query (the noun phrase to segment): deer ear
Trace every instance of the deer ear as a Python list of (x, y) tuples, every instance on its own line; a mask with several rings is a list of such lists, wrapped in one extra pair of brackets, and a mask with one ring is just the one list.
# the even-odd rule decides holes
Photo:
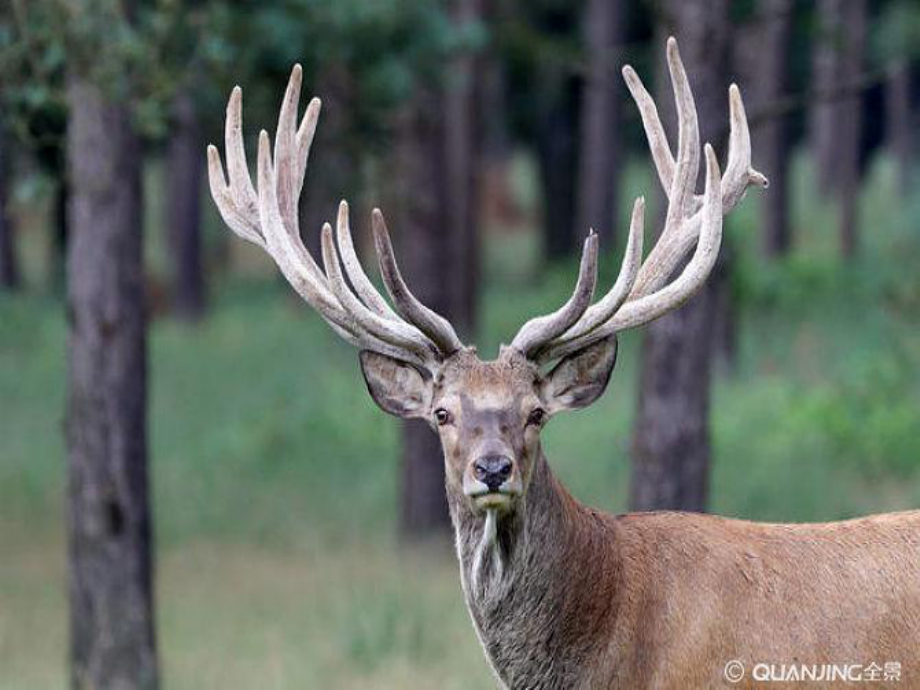
[(600, 397), (606, 388), (616, 361), (617, 349), (617, 336), (612, 335), (589, 345), (561, 360), (543, 380), (541, 384), (541, 394), (550, 412), (582, 408), (591, 404)]
[(404, 418), (423, 417), (427, 415), (432, 393), (432, 380), (411, 364), (382, 354), (365, 350), (360, 353), (361, 368), (368, 390), (378, 406), (388, 413)]

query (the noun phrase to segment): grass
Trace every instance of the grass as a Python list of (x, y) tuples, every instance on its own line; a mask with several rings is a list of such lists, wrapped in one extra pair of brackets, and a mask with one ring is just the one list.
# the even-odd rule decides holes
[[(194, 329), (160, 318), (151, 331), (151, 456), (158, 555), (158, 627), (166, 688), (489, 688), (493, 683), (461, 600), (456, 566), (447, 543), (410, 548), (395, 541), (398, 424), (375, 408), (361, 384), (354, 353), (343, 347), (251, 254), (235, 257), (250, 270), (219, 282), (210, 319)], [(884, 160), (874, 168), (863, 195), (863, 258), (846, 267), (836, 257), (830, 210), (812, 202), (805, 166), (797, 165), (794, 185), (797, 252), (770, 267), (756, 253), (756, 197), (745, 202), (728, 229), (739, 260), (735, 293), (741, 315), (739, 358), (731, 375), (720, 375), (713, 394), (713, 510), (766, 521), (823, 520), (920, 505), (920, 353), (918, 260), (920, 207), (895, 200), (892, 167)], [(60, 301), (34, 288), (22, 296), (0, 298), (0, 690), (58, 688), (65, 685), (66, 617), (61, 509), (63, 486), (62, 418), (65, 329)], [(641, 337), (627, 333), (609, 392), (594, 408), (553, 422), (544, 434), (548, 455), (563, 480), (582, 501), (610, 510), (624, 510), (629, 476), (628, 453)], [(490, 355), (527, 315), (557, 305), (575, 274), (571, 264), (537, 274), (533, 238), (525, 233), (498, 237), (489, 243), (481, 352)], [(629, 189), (648, 187), (648, 172), (635, 167), (629, 175)], [(605, 260), (607, 284), (617, 261)]]

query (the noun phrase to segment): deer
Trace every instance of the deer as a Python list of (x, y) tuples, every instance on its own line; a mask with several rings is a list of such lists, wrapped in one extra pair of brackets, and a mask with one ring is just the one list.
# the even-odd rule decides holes
[[(382, 410), (398, 417), (426, 420), (441, 438), (447, 497), (465, 602), (496, 682), (504, 688), (669, 688), (754, 687), (767, 665), (804, 663), (812, 677), (840, 685), (862, 666), (896, 664), (903, 687), (920, 687), (920, 510), (818, 524), (767, 524), (710, 515), (667, 511), (613, 515), (582, 505), (559, 483), (541, 447), (540, 432), (558, 413), (588, 407), (604, 393), (616, 362), (618, 333), (644, 325), (681, 306), (703, 286), (719, 254), (723, 220), (750, 187), (766, 187), (767, 179), (752, 167), (750, 132), (738, 86), (729, 88), (729, 143), (724, 175), (710, 143), (700, 147), (696, 106), (675, 38), (668, 39), (666, 55), (677, 113), (677, 146), (674, 154), (652, 98), (631, 66), (622, 71), (638, 110), (668, 206), (657, 244), (644, 256), (644, 200), (635, 200), (620, 271), (611, 288), (595, 302), (599, 241), (592, 231), (585, 240), (573, 293), (556, 311), (528, 320), (494, 360), (485, 360), (459, 338), (449, 321), (423, 304), (404, 282), (382, 212), (372, 210), (373, 244), (387, 300), (366, 274), (356, 251), (345, 200), (339, 206), (335, 230), (327, 222), (321, 229), (322, 269), (304, 246), (299, 230), (297, 208), (321, 105), (314, 97), (298, 124), (302, 69), (294, 66), (280, 110), (273, 148), (267, 131), (259, 133), (256, 185), (250, 177), (243, 140), (241, 89), (234, 87), (226, 112), (226, 175), (218, 148), (208, 146), (210, 192), (230, 230), (266, 251), (295, 291), (346, 341), (359, 348), (360, 367), (370, 395)], [(705, 159), (704, 190), (696, 193), (701, 158)], [(828, 664), (850, 664), (842, 675)]]

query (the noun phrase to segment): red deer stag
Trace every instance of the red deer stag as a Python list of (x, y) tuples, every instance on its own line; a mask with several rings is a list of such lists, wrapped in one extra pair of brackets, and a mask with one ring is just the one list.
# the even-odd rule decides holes
[[(382, 409), (399, 417), (427, 419), (440, 435), (463, 590), (473, 622), (497, 680), (508, 688), (710, 688), (731, 681), (749, 688), (767, 672), (787, 678), (812, 677), (841, 683), (862, 668), (896, 664), (903, 687), (920, 687), (920, 510), (829, 524), (760, 524), (712, 516), (669, 512), (613, 516), (582, 506), (558, 483), (541, 448), (540, 431), (557, 412), (585, 407), (602, 395), (615, 364), (618, 331), (640, 326), (680, 306), (703, 285), (719, 253), (723, 219), (750, 185), (765, 186), (766, 178), (751, 168), (749, 132), (738, 87), (729, 89), (730, 142), (724, 177), (711, 146), (702, 147), (706, 171), (703, 195), (695, 194), (701, 152), (695, 104), (674, 38), (668, 41), (667, 56), (679, 120), (675, 160), (652, 99), (631, 67), (624, 68), (625, 80), (638, 106), (669, 207), (659, 241), (643, 261), (643, 199), (636, 200), (622, 270), (609, 292), (593, 304), (598, 248), (595, 234), (587, 236), (574, 293), (557, 311), (528, 321), (494, 361), (483, 361), (459, 339), (449, 322), (419, 302), (402, 279), (381, 212), (373, 211), (373, 231), (379, 267), (391, 304), (376, 290), (359, 263), (350, 231), (347, 204), (341, 202), (335, 232), (328, 223), (322, 229), (322, 270), (299, 238), (297, 206), (321, 103), (313, 98), (297, 127), (301, 69), (295, 66), (280, 111), (273, 153), (265, 130), (259, 140), (256, 186), (250, 181), (241, 132), (241, 90), (236, 87), (228, 103), (226, 127), (227, 178), (216, 147), (208, 149), (211, 192), (227, 225), (241, 237), (265, 249), (297, 292), (346, 340), (360, 348), (360, 362), (369, 392)], [(689, 254), (689, 262), (668, 282)]]

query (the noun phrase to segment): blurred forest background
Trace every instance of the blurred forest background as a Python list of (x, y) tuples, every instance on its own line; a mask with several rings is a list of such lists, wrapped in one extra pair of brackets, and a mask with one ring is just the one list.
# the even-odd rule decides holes
[(651, 86), (668, 127), (671, 94), (663, 64), (665, 37), (676, 34), (696, 97), (703, 135), (725, 159), (729, 82), (740, 84), (752, 130), (754, 165), (772, 181), (767, 192), (752, 191), (727, 221), (722, 260), (708, 287), (680, 312), (622, 339), (618, 368), (606, 397), (589, 411), (555, 421), (544, 434), (550, 462), (578, 499), (608, 510), (680, 508), (772, 521), (824, 520), (920, 506), (920, 190), (916, 168), (920, 89), (920, 5), (910, 0), (277, 0), (0, 0), (0, 688), (154, 688), (488, 688), (492, 681), (462, 601), (444, 504), (440, 450), (428, 428), (401, 424), (379, 412), (365, 392), (355, 356), (284, 283), (267, 257), (230, 236), (208, 198), (204, 146), (223, 141), (224, 105), (234, 83), (242, 85), (250, 161), (259, 128), (273, 129), (287, 76), (295, 61), (305, 66), (305, 91), (325, 101), (300, 209), (306, 244), (316, 253), (318, 232), (343, 196), (353, 202), (353, 227), (368, 250), (370, 207), (384, 208), (411, 286), (490, 357), (526, 318), (559, 305), (575, 280), (575, 248), (592, 225), (600, 234), (606, 285), (617, 271), (633, 197), (647, 194), (653, 233), (661, 196), (641, 126), (618, 71), (628, 61)]

